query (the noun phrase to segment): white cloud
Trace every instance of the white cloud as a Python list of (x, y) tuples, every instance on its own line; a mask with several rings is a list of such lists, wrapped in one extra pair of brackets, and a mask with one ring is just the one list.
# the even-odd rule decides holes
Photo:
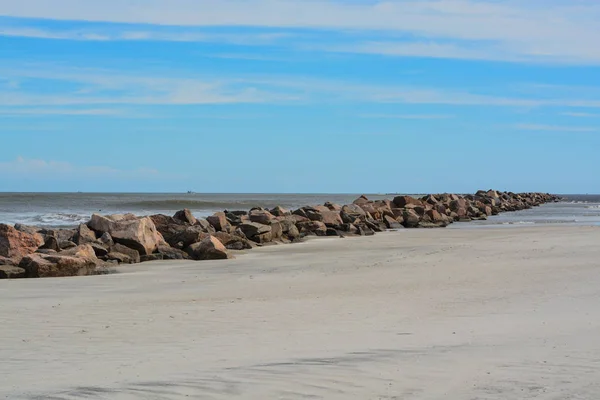
[[(229, 26), (282, 28), (298, 28), (361, 32), (373, 32), (409, 37), (411, 42), (393, 40), (371, 41), (362, 38), (344, 50), (395, 55), (416, 55), (438, 57), (516, 60), (537, 60), (551, 62), (600, 63), (600, 50), (596, 44), (600, 39), (600, 3), (592, 1), (552, 0), (503, 0), (499, 1), (453, 0), (401, 0), (358, 2), (349, 2), (326, 0), (157, 0), (141, 2), (127, 2), (120, 0), (0, 0), (0, 15), (16, 17), (140, 24), (184, 26), (188, 27)], [(134, 33), (117, 35), (122, 40), (144, 40), (153, 37), (157, 40), (185, 40), (185, 33), (179, 33), (171, 37), (163, 32)], [(47, 35), (36, 31), (15, 32), (13, 28), (12, 34), (35, 35)], [(199, 40), (196, 33), (189, 33), (189, 40)], [(316, 43), (322, 42), (328, 36), (324, 34)], [(99, 33), (97, 40), (104, 40), (103, 33)]]
[(386, 119), (397, 119), (420, 120), (426, 120), (449, 119), (454, 118), (454, 115), (432, 114), (362, 114), (357, 116), (361, 118)]
[(159, 41), (182, 42), (213, 42), (255, 46), (270, 44), (282, 39), (289, 38), (293, 34), (281, 32), (265, 32), (238, 34), (218, 33), (203, 33), (189, 30), (165, 31), (165, 29), (152, 31), (151, 30), (103, 28), (92, 28), (73, 30), (67, 30), (43, 28), (24, 26), (20, 27), (8, 26), (0, 26), (0, 36), (11, 37), (22, 37), (42, 39), (68, 40), (79, 41)]
[(600, 128), (589, 127), (567, 126), (550, 125), (538, 124), (517, 124), (516, 128), (520, 130), (535, 131), (560, 132), (573, 132), (577, 133), (598, 132)]
[(600, 118), (600, 114), (589, 113), (581, 112), (562, 112), (561, 115), (579, 118)]
[(17, 117), (26, 115), (31, 116), (68, 115), (77, 116), (125, 116), (122, 110), (101, 108), (85, 109), (52, 108), (6, 108), (4, 109), (0, 109), (0, 115), (7, 116), (13, 116)]
[(5, 162), (0, 162), (0, 170), (11, 176), (26, 177), (24, 176), (49, 177), (60, 177), (61, 179), (76, 178), (86, 178), (99, 177), (120, 179), (145, 178), (154, 178), (160, 174), (157, 170), (150, 168), (142, 168), (131, 170), (124, 170), (115, 168), (108, 166), (86, 166), (74, 165), (68, 162), (37, 159), (30, 159), (19, 156), (16, 160)]
[(25, 86), (35, 88), (35, 82), (52, 83), (53, 92), (38, 92), (21, 88), (0, 91), (0, 104), (4, 109), (22, 107), (50, 108), (80, 106), (90, 107), (88, 112), (104, 113), (108, 106), (113, 109), (127, 105), (186, 105), (255, 103), (278, 104), (307, 104), (355, 102), (419, 104), (434, 104), (458, 106), (489, 106), (531, 108), (536, 107), (577, 107), (600, 108), (600, 97), (591, 92), (579, 97), (577, 88), (570, 88), (572, 97), (566, 97), (564, 90), (559, 91), (560, 95), (553, 97), (547, 88), (538, 88), (539, 97), (529, 92), (525, 98), (520, 93), (497, 95), (445, 88), (440, 88), (398, 85), (362, 84), (351, 82), (306, 78), (297, 76), (255, 75), (232, 77), (197, 76), (170, 71), (171, 75), (181, 74), (179, 78), (167, 78), (158, 71), (151, 75), (138, 73), (134, 75), (108, 70), (76, 69), (46, 64), (14, 69), (0, 67), (0, 75), (13, 80), (31, 81)]

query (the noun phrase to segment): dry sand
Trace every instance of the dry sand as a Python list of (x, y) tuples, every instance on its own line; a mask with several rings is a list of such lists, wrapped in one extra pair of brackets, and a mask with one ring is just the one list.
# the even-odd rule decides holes
[(226, 262), (159, 262), (124, 268), (125, 273), (109, 276), (0, 282), (0, 398), (19, 399), (439, 399), (600, 399), (600, 228), (587, 227), (414, 230), (387, 233), (367, 238), (313, 240), (303, 244), (258, 249)]

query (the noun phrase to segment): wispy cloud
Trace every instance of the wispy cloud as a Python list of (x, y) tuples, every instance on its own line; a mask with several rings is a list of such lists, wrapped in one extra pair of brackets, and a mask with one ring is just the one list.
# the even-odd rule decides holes
[(101, 177), (105, 178), (128, 179), (136, 178), (141, 179), (145, 178), (149, 179), (157, 177), (160, 173), (156, 169), (144, 167), (132, 170), (126, 170), (115, 168), (108, 166), (89, 166), (75, 165), (68, 162), (60, 161), (37, 159), (29, 159), (20, 156), (12, 161), (0, 162), (0, 169), (4, 172), (12, 176), (24, 177), (31, 176), (39, 177), (48, 176), (54, 177), (59, 176), (63, 179)]
[(568, 126), (549, 125), (539, 124), (517, 124), (516, 128), (520, 130), (533, 131), (561, 132), (576, 132), (574, 133), (598, 132), (600, 128), (590, 127)]
[(70, 115), (75, 116), (125, 116), (123, 110), (99, 108), (87, 109), (50, 108), (6, 108), (4, 109), (0, 108), (0, 115), (9, 117), (12, 116), (47, 116), (51, 115), (66, 116)]
[[(600, 50), (596, 44), (600, 39), (600, 3), (592, 1), (553, 0), (549, 1), (533, 0), (527, 2), (514, 0), (495, 1), (487, 0), (421, 0), (350, 2), (327, 0), (291, 0), (283, 1), (261, 0), (157, 0), (142, 3), (117, 0), (93, 1), (69, 0), (53, 0), (50, 7), (47, 0), (31, 0), (9, 1), (0, 1), (0, 15), (21, 18), (38, 18), (71, 21), (86, 21), (131, 24), (148, 24), (151, 28), (137, 32), (128, 29), (116, 34), (89, 31), (79, 32), (50, 32), (29, 26), (20, 30), (13, 26), (4, 29), (5, 34), (36, 37), (65, 38), (80, 40), (165, 40), (190, 41), (207, 40), (202, 34), (181, 31), (174, 34), (155, 29), (160, 26), (197, 27), (228, 26), (283, 29), (304, 29), (352, 32), (357, 39), (348, 43), (333, 43), (330, 47), (339, 50), (402, 56), (413, 55), (430, 57), (580, 63), (600, 63)], [(209, 40), (233, 40), (225, 36), (220, 38), (209, 35)], [(320, 45), (328, 35), (322, 35), (314, 44)], [(377, 34), (377, 38), (369, 38), (359, 32)], [(256, 42), (256, 38), (250, 38), (246, 43)], [(265, 42), (274, 37), (264, 37)]]
[(583, 112), (562, 112), (561, 115), (579, 118), (600, 118), (600, 114), (589, 113)]
[(361, 118), (384, 119), (396, 119), (419, 120), (429, 120), (450, 119), (455, 117), (453, 115), (435, 114), (361, 114), (357, 116)]
[[(395, 85), (369, 84), (299, 76), (255, 75), (219, 77), (189, 73), (170, 78), (160, 73), (135, 74), (109, 70), (77, 69), (45, 65), (38, 65), (33, 67), (9, 68), (0, 68), (0, 74), (10, 80), (29, 82), (22, 87), (0, 90), (0, 107), (16, 107), (61, 108), (84, 106), (91, 112), (100, 113), (126, 105), (192, 105), (215, 104), (310, 104), (360, 102), (381, 103), (430, 104), (483, 107), (577, 107), (600, 108), (600, 98), (588, 94), (582, 98), (576, 95), (576, 88), (571, 89), (575, 97), (553, 97), (546, 91), (540, 96), (512, 94), (506, 93), (500, 95), (448, 88)], [(439, 118), (443, 116), (396, 115), (395, 118), (416, 119)], [(35, 90), (38, 83), (46, 85), (52, 83), (52, 92)], [(171, 75), (177, 74), (170, 70)]]
[(289, 38), (293, 34), (284, 32), (256, 32), (240, 34), (230, 33), (206, 33), (172, 28), (157, 30), (146, 30), (115, 28), (108, 27), (102, 28), (85, 28), (74, 30), (70, 29), (42, 28), (31, 26), (16, 27), (12, 26), (0, 26), (0, 36), (11, 37), (21, 37), (43, 39), (82, 41), (158, 41), (181, 42), (212, 42), (254, 46), (274, 43), (282, 39)]

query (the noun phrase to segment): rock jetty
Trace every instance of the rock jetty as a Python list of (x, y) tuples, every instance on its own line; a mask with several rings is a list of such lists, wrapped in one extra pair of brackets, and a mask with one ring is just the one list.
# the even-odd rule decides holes
[(322, 205), (306, 206), (292, 211), (278, 206), (272, 209), (254, 208), (248, 211), (222, 211), (204, 219), (194, 217), (189, 209), (178, 211), (174, 216), (158, 215), (139, 217), (132, 214), (102, 216), (95, 213), (88, 222), (73, 229), (46, 229), (18, 224), (14, 226), (0, 224), (0, 279), (80, 276), (107, 273), (116, 265), (161, 260), (216, 260), (232, 258), (233, 252), (271, 244), (297, 242), (308, 236), (331, 236), (338, 237), (371, 235), (389, 229), (414, 228), (441, 228), (457, 221), (481, 220), (498, 213), (521, 210), (560, 200), (557, 196), (541, 193), (514, 193), (491, 190), (478, 192), (472, 195), (438, 194), (421, 197), (399, 196), (391, 200), (372, 201), (362, 195), (351, 204), (341, 205), (328, 202)]

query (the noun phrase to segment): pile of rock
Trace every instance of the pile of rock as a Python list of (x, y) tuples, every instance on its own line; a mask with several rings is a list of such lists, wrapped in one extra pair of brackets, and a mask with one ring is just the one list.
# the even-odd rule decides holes
[(307, 236), (348, 236), (371, 235), (388, 229), (444, 227), (456, 221), (468, 221), (480, 219), (503, 212), (520, 210), (559, 200), (555, 195), (537, 193), (514, 193), (491, 191), (479, 191), (473, 195), (440, 194), (421, 197), (399, 196), (391, 200), (370, 201), (363, 195), (350, 204), (340, 205), (327, 202), (323, 205), (303, 207), (293, 211), (278, 207), (272, 209), (254, 208), (249, 211), (222, 211), (204, 219), (195, 218), (189, 210), (178, 211), (174, 216), (158, 215), (139, 217), (131, 214), (103, 216), (94, 214), (88, 223), (73, 229), (44, 229), (17, 224), (13, 227), (0, 223), (0, 278), (24, 278), (78, 276), (105, 273), (114, 265), (160, 260), (210, 260), (231, 258), (231, 252), (269, 244), (296, 242)]

